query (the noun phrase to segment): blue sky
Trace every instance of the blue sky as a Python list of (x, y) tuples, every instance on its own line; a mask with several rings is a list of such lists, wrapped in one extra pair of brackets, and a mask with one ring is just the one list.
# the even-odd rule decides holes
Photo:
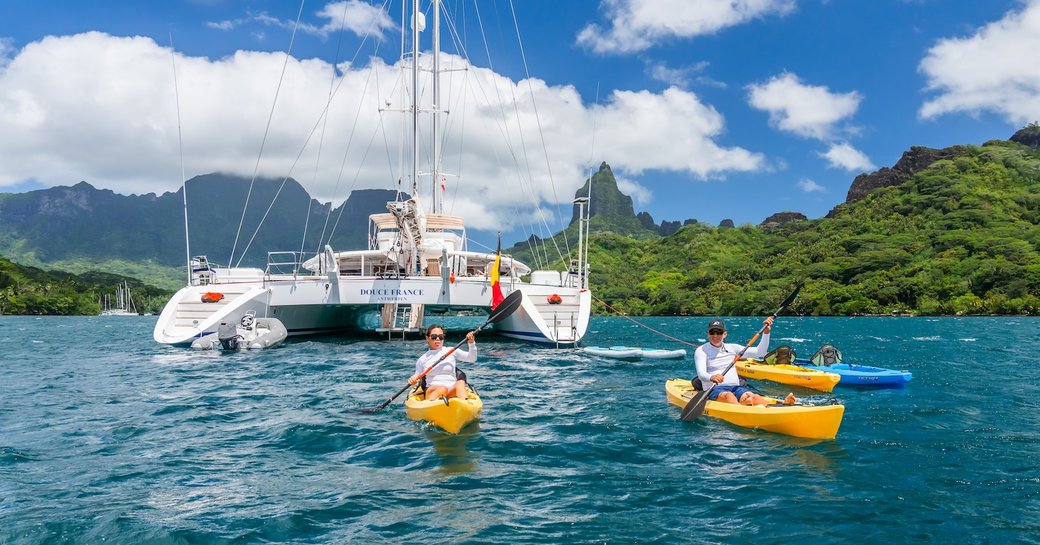
[[(451, 140), (445, 140), (446, 169), (461, 176), (446, 182), (445, 209), (465, 216), (475, 239), (488, 244), (501, 224), (506, 243), (559, 228), (574, 192), (591, 169), (607, 160), (629, 195), (658, 221), (694, 218), (714, 225), (723, 219), (756, 224), (776, 211), (796, 211), (817, 219), (843, 200), (855, 175), (894, 164), (910, 146), (942, 147), (1004, 139), (1029, 122), (1040, 120), (1040, 0), (941, 1), (937, 0), (505, 0), (473, 2), (450, 0), (445, 9), (459, 16), (456, 31), (467, 35), (469, 60), (449, 56), (451, 66), (473, 68), (451, 80)], [(278, 2), (251, 0), (185, 0), (149, 3), (121, 0), (103, 2), (7, 0), (0, 9), (0, 191), (21, 191), (84, 181), (125, 194), (172, 191), (187, 177), (213, 171), (296, 177), (317, 199), (340, 202), (352, 188), (391, 188), (396, 177), (399, 119), (377, 110), (389, 97), (398, 57), (398, 3), (366, 2)], [(301, 20), (288, 65), (284, 57), (298, 13)], [(351, 66), (331, 67), (357, 55)], [(444, 50), (453, 51), (446, 29)], [(474, 103), (482, 94), (492, 105)]]

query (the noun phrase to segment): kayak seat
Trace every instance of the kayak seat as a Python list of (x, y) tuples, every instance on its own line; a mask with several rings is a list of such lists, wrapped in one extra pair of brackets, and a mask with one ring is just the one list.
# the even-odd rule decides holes
[(821, 346), (819, 350), (809, 358), (812, 363), (819, 366), (827, 366), (842, 362), (842, 356), (840, 350), (828, 343)]
[(793, 363), (796, 358), (796, 352), (791, 346), (784, 344), (786, 345), (781, 345), (766, 354), (766, 356), (762, 359), (767, 363), (773, 365), (788, 365)]

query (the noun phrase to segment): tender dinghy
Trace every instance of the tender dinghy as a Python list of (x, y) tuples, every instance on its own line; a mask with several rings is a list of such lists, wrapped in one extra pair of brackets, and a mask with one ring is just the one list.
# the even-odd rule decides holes
[(238, 324), (230, 324), (222, 321), (217, 332), (206, 335), (193, 341), (190, 347), (201, 350), (225, 350), (258, 349), (272, 348), (282, 343), (287, 338), (287, 331), (282, 322), (275, 318), (255, 318), (254, 313), (246, 313)]

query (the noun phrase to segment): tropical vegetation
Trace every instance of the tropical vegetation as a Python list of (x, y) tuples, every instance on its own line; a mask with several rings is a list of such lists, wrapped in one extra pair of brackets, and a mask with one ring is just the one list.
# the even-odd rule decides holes
[[(934, 162), (899, 185), (877, 189), (861, 200), (837, 207), (828, 218), (762, 226), (714, 227), (699, 223), (684, 226), (672, 236), (648, 238), (593, 228), (590, 248), (591, 286), (601, 312), (619, 312), (637, 315), (759, 315), (769, 313), (799, 282), (806, 284), (790, 312), (809, 315), (907, 314), (930, 315), (989, 314), (1040, 314), (1040, 149), (1008, 141), (992, 141), (980, 146), (960, 146), (955, 157)], [(518, 255), (548, 252), (540, 241), (515, 248)]]
[(19, 265), (0, 257), (0, 315), (96, 315), (101, 312), (103, 299), (115, 300), (117, 287), (125, 281), (129, 284), (138, 312), (155, 312), (161, 309), (171, 292), (143, 284), (136, 279), (107, 273), (91, 272), (79, 275), (57, 271), (46, 271), (38, 268)]

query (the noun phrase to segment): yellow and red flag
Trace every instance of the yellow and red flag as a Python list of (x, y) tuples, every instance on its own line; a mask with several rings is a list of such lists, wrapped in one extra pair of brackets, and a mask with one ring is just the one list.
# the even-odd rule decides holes
[(501, 289), (499, 270), (501, 262), (501, 236), (499, 232), (498, 239), (498, 247), (496, 251), (496, 256), (490, 275), (492, 298), (491, 308), (494, 309), (505, 299)]

